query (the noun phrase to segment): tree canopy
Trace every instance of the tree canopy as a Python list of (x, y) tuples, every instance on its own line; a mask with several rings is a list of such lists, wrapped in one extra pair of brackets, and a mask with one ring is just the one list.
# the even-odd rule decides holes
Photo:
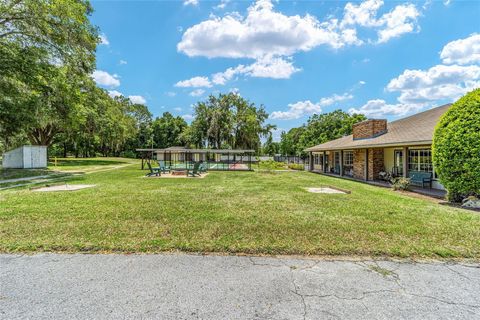
[(235, 93), (229, 93), (216, 96), (210, 95), (206, 101), (200, 102), (195, 106), (195, 119), (192, 123), (189, 134), (191, 143), (197, 147), (224, 148), (249, 149), (258, 150), (261, 145), (261, 138), (266, 136), (276, 127), (265, 123), (268, 116), (263, 106), (257, 106)]
[(305, 155), (304, 150), (309, 147), (342, 137), (351, 134), (353, 124), (367, 119), (365, 116), (360, 114), (350, 114), (340, 110), (336, 110), (332, 112), (323, 114), (315, 114), (309, 118), (306, 124), (297, 128), (293, 128), (287, 132), (282, 132), (281, 136), (280, 149), (281, 153), (285, 155)]

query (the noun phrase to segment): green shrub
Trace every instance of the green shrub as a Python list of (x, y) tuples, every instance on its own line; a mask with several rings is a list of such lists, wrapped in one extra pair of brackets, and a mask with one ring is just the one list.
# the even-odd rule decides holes
[(285, 164), (282, 162), (277, 162), (273, 160), (266, 160), (264, 161), (260, 161), (259, 164), (259, 169), (267, 170), (268, 171), (277, 170), (281, 170), (286, 168)]
[(433, 149), (433, 162), (441, 182), (448, 191), (448, 200), (458, 202), (470, 195), (480, 195), (480, 89), (476, 89), (455, 102), (442, 117), (435, 130), (432, 149)]
[(292, 170), (304, 170), (304, 165), (302, 164), (290, 163), (292, 164), (288, 164), (288, 168)]
[(401, 177), (396, 177), (398, 178), (393, 178), (391, 182), (392, 182), (392, 188), (395, 190), (400, 190), (405, 191), (409, 189), (410, 185), (410, 180), (409, 178)]

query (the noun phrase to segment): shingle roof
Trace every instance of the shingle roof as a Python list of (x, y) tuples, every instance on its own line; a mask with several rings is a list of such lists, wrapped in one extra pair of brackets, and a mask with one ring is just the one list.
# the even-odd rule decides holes
[(401, 146), (399, 145), (428, 145), (432, 143), (434, 129), (440, 118), (449, 108), (450, 104), (440, 106), (405, 118), (394, 121), (387, 124), (387, 132), (380, 136), (374, 138), (358, 140), (353, 140), (353, 135), (347, 136), (308, 148), (306, 151), (321, 151), (345, 149), (354, 149), (370, 147)]

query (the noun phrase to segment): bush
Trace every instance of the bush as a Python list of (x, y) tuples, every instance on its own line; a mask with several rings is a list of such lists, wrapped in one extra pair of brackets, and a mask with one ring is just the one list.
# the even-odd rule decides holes
[(285, 164), (282, 162), (277, 162), (273, 160), (266, 160), (264, 161), (260, 161), (259, 164), (259, 169), (262, 169), (268, 171), (277, 170), (281, 170), (286, 168)]
[(460, 202), (464, 198), (470, 195), (476, 196), (480, 195), (480, 89), (476, 89), (455, 102), (442, 117), (435, 130), (432, 149), (433, 151), (433, 162), (441, 182), (448, 191), (448, 200), (456, 202)]
[(304, 166), (303, 164), (299, 164), (291, 163), (292, 164), (288, 164), (288, 168), (292, 170), (304, 170)]
[(400, 177), (392, 179), (392, 188), (395, 190), (400, 190), (405, 191), (409, 189), (410, 185), (410, 179), (408, 178), (403, 177)]

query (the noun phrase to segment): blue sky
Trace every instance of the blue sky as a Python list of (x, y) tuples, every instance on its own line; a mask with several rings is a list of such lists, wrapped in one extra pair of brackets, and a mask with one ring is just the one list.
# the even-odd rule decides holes
[(213, 93), (234, 91), (257, 104), (263, 104), (270, 115), (269, 122), (278, 125), (278, 132), (303, 124), (312, 113), (328, 112), (340, 108), (348, 112), (361, 112), (370, 117), (394, 119), (454, 100), (466, 92), (480, 86), (480, 1), (432, 1), (414, 2), (369, 0), (361, 2), (313, 1), (215, 1), (187, 0), (183, 1), (93, 1), (94, 13), (91, 21), (99, 27), (103, 43), (97, 49), (97, 69), (93, 75), (98, 84), (114, 95), (123, 94), (136, 102), (145, 103), (156, 117), (166, 111), (190, 120), (193, 113), (192, 105)]

